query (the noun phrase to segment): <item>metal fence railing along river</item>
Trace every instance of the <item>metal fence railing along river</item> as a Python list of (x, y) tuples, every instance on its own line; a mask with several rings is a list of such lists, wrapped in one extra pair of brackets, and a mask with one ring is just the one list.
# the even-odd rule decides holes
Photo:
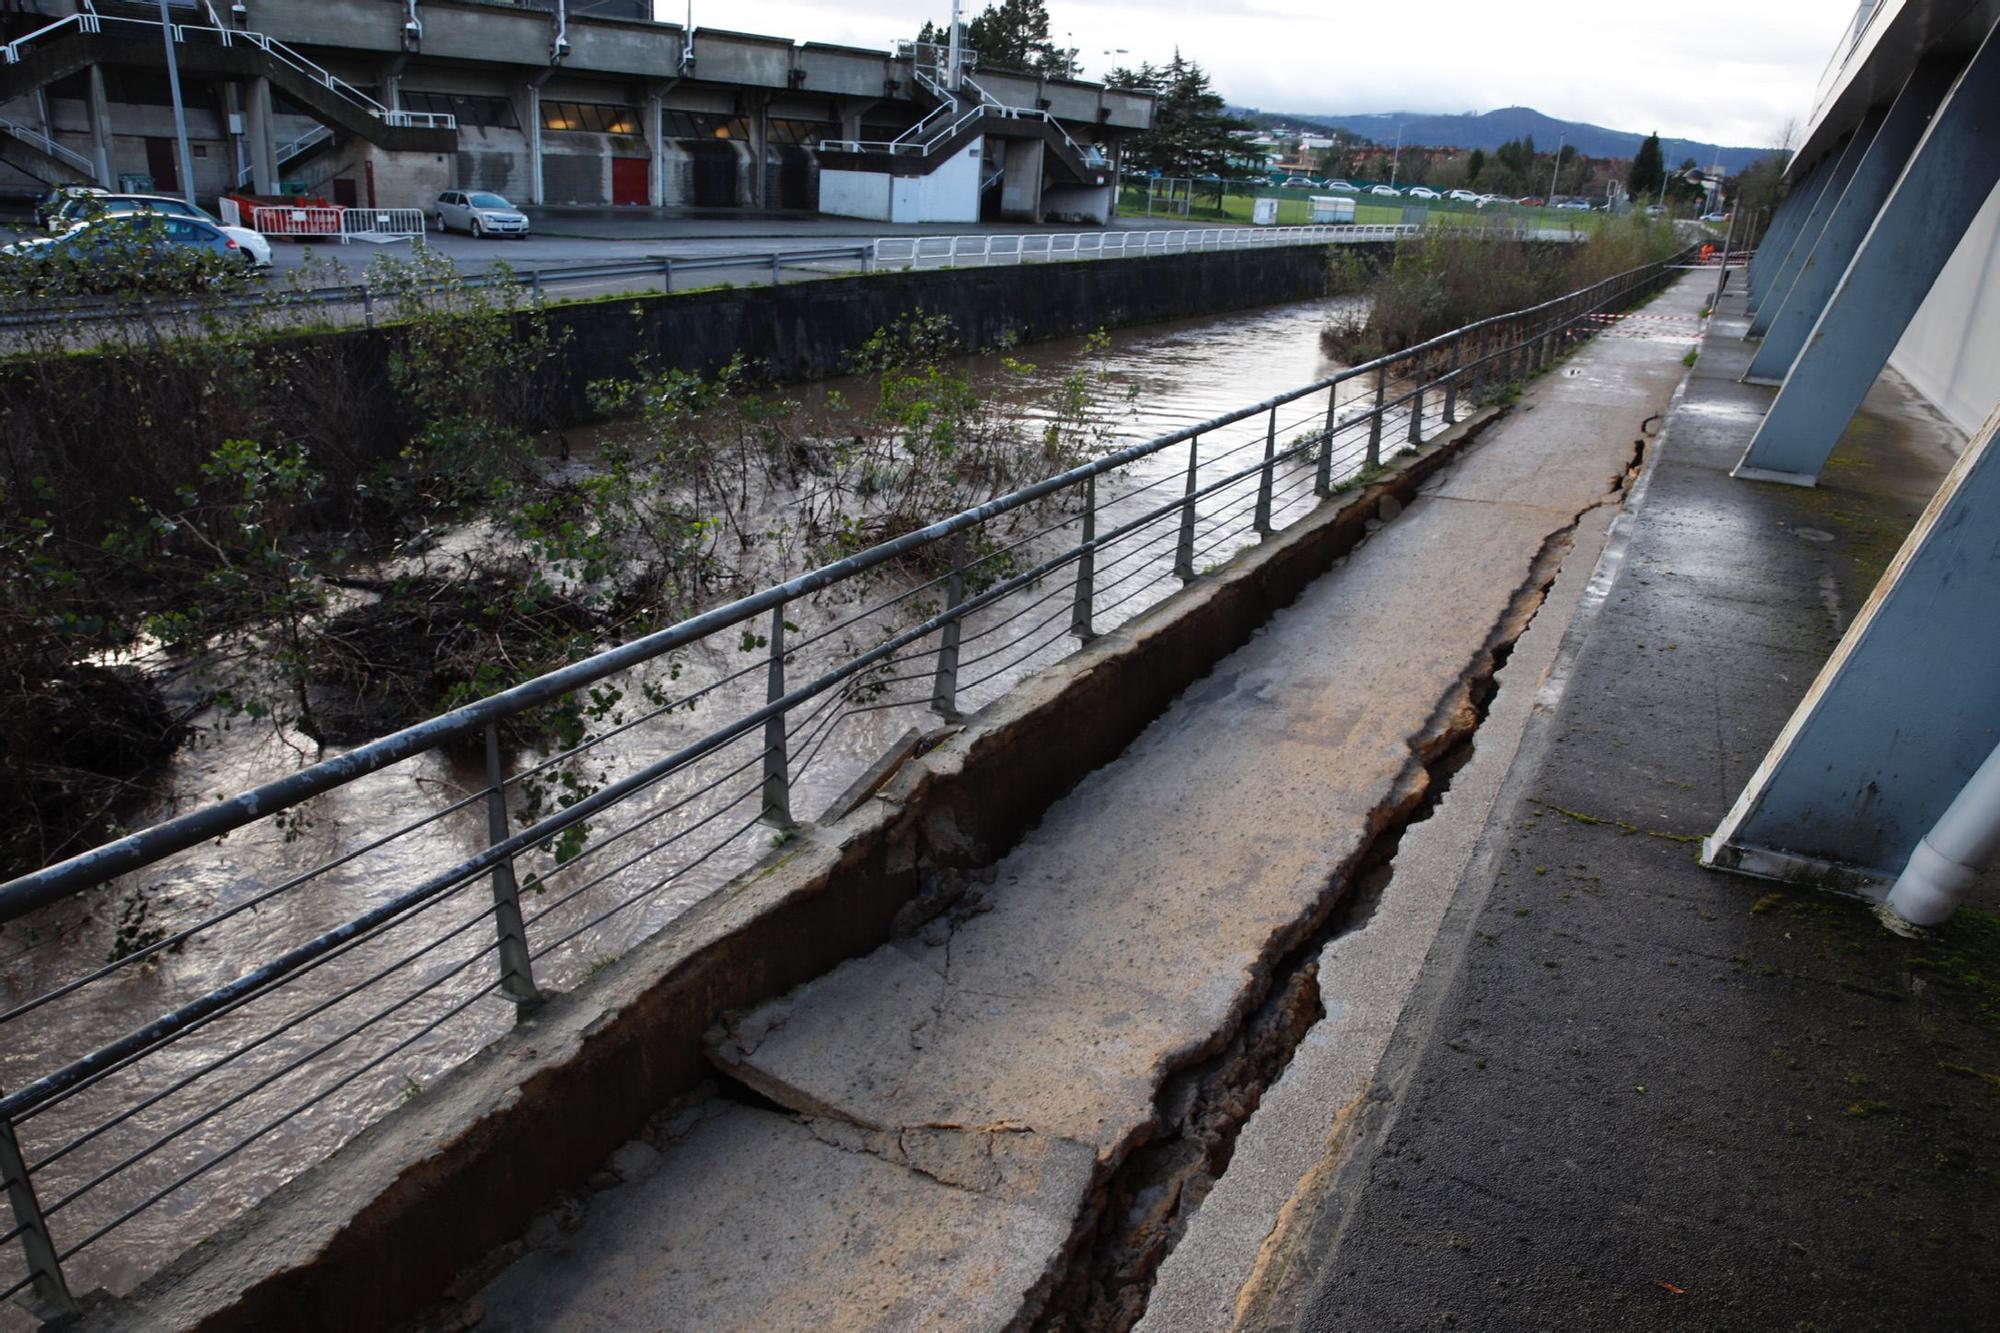
[[(624, 282), (668, 294), (688, 281), (713, 282), (726, 275), (732, 280), (775, 285), (800, 276), (828, 277), (887, 271), (1057, 263), (1302, 246), (1379, 244), (1404, 239), (1423, 230), (1416, 226), (1215, 227), (1048, 234), (982, 234), (882, 238), (851, 243), (727, 253), (656, 255), (570, 264), (507, 267), (457, 276), (452, 283), (473, 288), (522, 283), (538, 298), (569, 292), (579, 296), (605, 296), (605, 283)], [(191, 302), (171, 297), (95, 296), (37, 303), (0, 312), (0, 328), (131, 318), (137, 313), (178, 309), (211, 311), (250, 310), (272, 305), (346, 309), (351, 319), (373, 326), (378, 292), (365, 280), (285, 290), (264, 290)], [(273, 234), (292, 235), (299, 226), (338, 241), (349, 213), (364, 230), (396, 225), (422, 236), (423, 215), (413, 210), (302, 209), (289, 207), (254, 210), (258, 214), (297, 216), (306, 221), (281, 225)], [(1470, 233), (1490, 240), (1576, 241), (1582, 234), (1551, 230), (1493, 228)]]
[[(204, 891), (156, 893), (149, 932), (103, 965), (37, 970), (32, 948), (12, 956), (0, 1027), (0, 1165), (12, 1213), (0, 1225), (0, 1297), (23, 1297), (53, 1316), (87, 1285), (125, 1286), (249, 1206), (485, 1043), (552, 989), (568, 988), (662, 922), (668, 905), (756, 862), (795, 820), (801, 791), (841, 789), (870, 756), (828, 744), (841, 730), (962, 714), (1192, 581), (1236, 551), (1295, 523), (1379, 461), (1448, 427), (1469, 403), (1491, 400), (1676, 276), (1667, 260), (1520, 312), (1489, 319), (1222, 416), (1136, 444), (585, 660), (1, 885), (0, 921), (28, 927), (91, 893), (106, 913), (116, 893), (206, 883)], [(597, 703), (604, 730), (566, 753), (515, 759), (504, 740), (523, 716), (570, 699)], [(250, 836), (277, 848), (284, 868), (265, 877), (200, 879)], [(359, 792), (375, 823), (312, 819), (315, 798)], [(585, 776), (561, 803), (531, 804), (527, 791), (566, 772)], [(446, 793), (413, 811), (418, 786)]]

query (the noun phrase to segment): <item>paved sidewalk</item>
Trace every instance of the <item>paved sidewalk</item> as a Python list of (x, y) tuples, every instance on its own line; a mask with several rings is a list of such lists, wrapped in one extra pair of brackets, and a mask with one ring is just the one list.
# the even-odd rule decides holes
[(1952, 926), (1921, 942), (1888, 935), (1863, 904), (1701, 870), (1695, 845), (1728, 808), (1943, 475), (1946, 431), (1891, 382), (1879, 387), (1816, 491), (1728, 479), (1770, 393), (1735, 383), (1748, 361), (1739, 296), (1725, 300), (1647, 486), (1618, 579), (1556, 676), (1567, 688), (1530, 733), (1364, 1105), (1340, 1130), (1267, 1251), (1260, 1284), (1242, 1297), (1240, 1327), (1326, 1330), (1578, 1328), (1835, 1329), (1993, 1327), (2000, 1298), (2000, 922), (1991, 885)]

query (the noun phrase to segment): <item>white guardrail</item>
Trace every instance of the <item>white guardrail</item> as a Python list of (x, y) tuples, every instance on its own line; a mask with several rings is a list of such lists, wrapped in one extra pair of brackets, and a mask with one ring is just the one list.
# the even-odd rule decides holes
[(873, 243), (877, 266), (917, 268), (1057, 262), (1311, 244), (1355, 244), (1391, 241), (1417, 234), (1422, 228), (1411, 225), (1324, 225), (1316, 226), (1171, 229), (1055, 234), (974, 235), (882, 238)]

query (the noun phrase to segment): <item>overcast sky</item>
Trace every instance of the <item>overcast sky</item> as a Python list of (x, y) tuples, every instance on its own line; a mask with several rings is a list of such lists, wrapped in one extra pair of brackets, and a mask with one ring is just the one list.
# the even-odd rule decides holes
[[(1803, 126), (1819, 76), (1855, 10), (1853, 0), (1686, 0), (1671, 4), (1610, 0), (1047, 0), (1058, 41), (1080, 47), (1086, 77), (1099, 77), (1116, 65), (1169, 59), (1176, 44), (1213, 74), (1217, 88), (1232, 102), (1272, 111), (1366, 112), (1404, 110), (1455, 113), (1526, 104), (1556, 117), (1731, 146), (1771, 146), (1791, 119)], [(948, 17), (950, 0), (730, 0), (693, 0), (696, 25), (874, 47), (913, 35), (924, 19)], [(661, 20), (680, 22), (687, 0), (655, 0)], [(968, 18), (986, 0), (965, 0)]]

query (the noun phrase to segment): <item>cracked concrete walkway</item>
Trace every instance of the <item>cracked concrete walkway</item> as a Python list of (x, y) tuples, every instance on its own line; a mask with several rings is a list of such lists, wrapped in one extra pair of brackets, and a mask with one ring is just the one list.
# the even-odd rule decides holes
[[(1614, 497), (1645, 419), (1661, 410), (1680, 374), (1680, 343), (1607, 338), (1560, 366), (1407, 509), (1171, 706), (1122, 757), (1079, 783), (999, 865), (983, 911), (934, 943), (902, 939), (731, 1022), (714, 1047), (716, 1063), (781, 1109), (730, 1104), (683, 1135), (659, 1171), (604, 1194), (573, 1238), (519, 1261), (481, 1292), (485, 1328), (999, 1328), (1033, 1319), (1099, 1186), (1157, 1128), (1155, 1098), (1166, 1075), (1220, 1046), (1264, 993), (1272, 965), (1323, 921), (1373, 836), (1425, 791), (1424, 756), (1472, 722), (1466, 679), (1530, 610), (1578, 516)], [(1693, 310), (1700, 294), (1684, 282), (1659, 308)]]

